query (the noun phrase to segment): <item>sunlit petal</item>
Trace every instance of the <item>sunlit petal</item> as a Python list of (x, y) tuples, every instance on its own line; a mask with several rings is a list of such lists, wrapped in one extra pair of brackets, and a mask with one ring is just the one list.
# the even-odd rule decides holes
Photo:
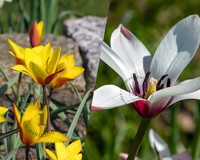
[(60, 133), (55, 131), (51, 131), (47, 132), (40, 137), (37, 141), (38, 142), (47, 142), (51, 143), (56, 142), (60, 142), (69, 141), (70, 139), (63, 134)]
[(49, 149), (45, 149), (45, 151), (48, 155), (50, 157), (54, 160), (57, 160), (57, 158), (55, 154), (51, 151)]
[(103, 86), (94, 91), (93, 99), (92, 104), (92, 109), (108, 109), (120, 106), (134, 102), (139, 100), (140, 98), (137, 96), (135, 96), (129, 92), (126, 91), (116, 86), (112, 85), (106, 85), (104, 86)]
[(115, 72), (119, 74), (119, 75), (124, 81), (127, 86), (128, 89), (129, 87), (130, 91), (132, 87), (133, 88), (132, 84), (133, 85), (132, 81), (133, 73), (129, 70), (128, 70), (123, 62), (117, 54), (105, 43), (103, 43), (102, 47), (101, 58), (104, 62), (112, 68)]
[(175, 86), (170, 87), (166, 88), (165, 88), (154, 93), (150, 96), (148, 100), (151, 104), (152, 106), (156, 103), (161, 100), (166, 101), (167, 99), (168, 98), (173, 96), (177, 96), (179, 95), (191, 93), (196, 91), (200, 89), (200, 78), (194, 78), (196, 79), (187, 80)]
[(189, 99), (193, 99), (200, 100), (200, 90), (197, 90), (197, 91), (186, 94), (178, 95), (179, 96), (174, 96), (170, 104), (171, 105), (179, 101)]
[(122, 25), (121, 25), (112, 33), (111, 38), (111, 47), (114, 51), (120, 58), (128, 71), (133, 74), (134, 73), (140, 77), (144, 77), (146, 72), (150, 70), (149, 69), (151, 61), (151, 56), (149, 52), (140, 40), (136, 37), (127, 29)]
[(187, 65), (190, 62), (198, 48), (200, 40), (200, 19), (198, 15), (193, 15), (184, 19), (179, 22), (170, 30), (161, 43), (157, 49), (153, 58), (150, 71), (151, 71), (152, 76), (157, 79), (160, 79), (162, 75), (168, 74), (169, 78), (170, 78), (172, 83), (174, 83), (180, 74)]

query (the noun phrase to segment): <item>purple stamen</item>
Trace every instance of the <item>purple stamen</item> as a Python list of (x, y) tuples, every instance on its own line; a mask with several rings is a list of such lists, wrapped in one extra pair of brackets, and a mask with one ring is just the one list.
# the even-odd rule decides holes
[(146, 96), (145, 95), (146, 90), (147, 91), (148, 86), (148, 82), (150, 74), (150, 72), (147, 72), (144, 79), (143, 84), (143, 93), (142, 97)]
[[(161, 87), (162, 85), (161, 84), (162, 80), (165, 80), (163, 79), (169, 75), (167, 74), (165, 75), (163, 75), (158, 82), (156, 87), (156, 91), (157, 90), (163, 89)], [(164, 87), (164, 86), (163, 85), (163, 87)]]
[(134, 72), (133, 77), (135, 84), (135, 91), (139, 96), (140, 92), (139, 83), (138, 84), (137, 78), (135, 73)]
[(167, 85), (165, 86), (170, 87), (171, 83), (171, 79), (169, 77), (167, 80)]

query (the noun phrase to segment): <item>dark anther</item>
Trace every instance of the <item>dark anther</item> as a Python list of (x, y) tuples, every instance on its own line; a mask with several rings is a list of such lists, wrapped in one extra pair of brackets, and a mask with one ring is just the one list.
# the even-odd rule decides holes
[(165, 75), (163, 75), (158, 82), (156, 88), (158, 90), (160, 90), (162, 85), (161, 84), (162, 80), (165, 80), (163, 79), (169, 75), (167, 74)]
[(158, 90), (160, 90), (164, 88), (164, 84), (160, 85), (160, 86)]
[(134, 72), (133, 77), (135, 84), (135, 92), (139, 95), (140, 94), (140, 90), (139, 86), (136, 75)]
[(167, 87), (170, 87), (171, 83), (171, 79), (169, 77), (167, 80)]
[(145, 93), (147, 90), (149, 77), (150, 76), (150, 72), (147, 72), (144, 79), (143, 84), (143, 93), (142, 97), (146, 96), (145, 95)]

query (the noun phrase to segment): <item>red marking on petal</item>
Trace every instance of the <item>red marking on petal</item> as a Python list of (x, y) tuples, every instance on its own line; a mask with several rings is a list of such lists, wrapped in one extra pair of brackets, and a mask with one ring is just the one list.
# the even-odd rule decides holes
[(120, 26), (120, 30), (123, 35), (128, 39), (130, 40), (132, 36), (130, 31), (121, 24)]
[(96, 111), (100, 110), (104, 110), (104, 109), (93, 106), (91, 106), (91, 110), (95, 110)]

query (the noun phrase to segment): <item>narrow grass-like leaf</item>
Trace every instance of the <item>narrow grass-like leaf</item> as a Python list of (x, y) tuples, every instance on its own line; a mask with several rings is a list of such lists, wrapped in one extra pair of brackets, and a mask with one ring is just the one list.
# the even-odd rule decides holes
[(7, 90), (9, 88), (17, 81), (17, 78), (15, 78), (13, 79), (8, 82), (6, 83), (8, 84), (4, 84), (0, 89), (0, 96), (2, 96)]
[(15, 129), (11, 131), (7, 131), (6, 133), (2, 133), (0, 136), (0, 140), (7, 137), (12, 135), (18, 132), (18, 129)]
[[(2, 68), (0, 66), (0, 71), (4, 77), (6, 81), (12, 81), (13, 79), (10, 79)], [(11, 87), (12, 89), (14, 94), (16, 95), (17, 94), (17, 90), (15, 86), (13, 84)], [(16, 78), (18, 77), (14, 78), (16, 80), (15, 83), (17, 80), (18, 78)]]
[(46, 28), (45, 26), (46, 30), (45, 29), (46, 33), (50, 33), (51, 31), (52, 26), (54, 21), (55, 21), (56, 17), (57, 9), (57, 0), (49, 0), (47, 6), (47, 13)]
[(78, 97), (80, 102), (81, 100), (82, 102), (82, 98), (77, 88), (70, 82), (68, 82), (69, 86), (71, 87)]
[(23, 97), (22, 104), (21, 103), (20, 108), (21, 110), (25, 109), (26, 105), (27, 107), (28, 100), (30, 96), (34, 86), (34, 83), (32, 82), (29, 87), (29, 91), (24, 98)]
[[(39, 14), (38, 17), (39, 15), (39, 20), (44, 20), (42, 21), (46, 22), (46, 7), (45, 0), (39, 0), (39, 7), (38, 5), (39, 9)], [(45, 28), (44, 27), (44, 29), (45, 29)]]
[(30, 17), (29, 28), (30, 26), (33, 22), (37, 20), (38, 16), (38, 6), (39, 8), (38, 4), (38, 0), (34, 0), (30, 1)]
[[(4, 144), (7, 154), (10, 150), (10, 136), (9, 138), (8, 136), (4, 138)], [(6, 120), (2, 125), (2, 132), (3, 134), (8, 132), (8, 124)], [(6, 119), (8, 119), (8, 115), (6, 112)]]
[(83, 99), (82, 98), (82, 102), (81, 102), (79, 107), (77, 111), (71, 124), (67, 134), (67, 135), (70, 139), (72, 136), (77, 123), (80, 115), (82, 111), (82, 110), (86, 103), (89, 96), (92, 91), (92, 89), (90, 89), (85, 95)]
[(44, 143), (38, 143), (34, 146), (36, 146), (37, 155), (37, 159), (43, 159), (43, 158), (45, 155), (44, 151), (45, 145)]
[(18, 142), (12, 151), (8, 153), (7, 157), (6, 155), (6, 160), (11, 160), (14, 156), (15, 158), (16, 153), (20, 146), (21, 147), (22, 145), (21, 141), (18, 141)]

